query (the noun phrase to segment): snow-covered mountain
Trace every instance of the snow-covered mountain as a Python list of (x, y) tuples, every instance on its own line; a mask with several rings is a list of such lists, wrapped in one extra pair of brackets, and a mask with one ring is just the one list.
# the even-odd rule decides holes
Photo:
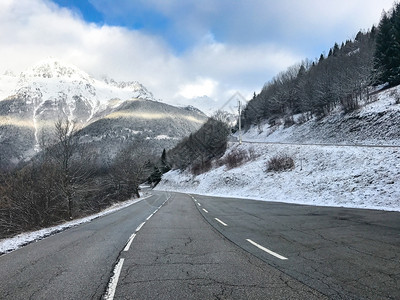
[(239, 92), (235, 92), (229, 98), (224, 101), (220, 101), (218, 102), (211, 98), (207, 96), (203, 96), (190, 99), (182, 100), (177, 104), (183, 107), (190, 106), (194, 107), (198, 109), (207, 115), (211, 117), (212, 116), (219, 111), (227, 115), (230, 115), (233, 119), (237, 119), (238, 115), (238, 101), (241, 101), (241, 105), (246, 105), (247, 101)]
[(93, 99), (94, 105), (102, 104), (113, 98), (119, 98), (140, 97), (153, 100), (153, 95), (143, 87), (139, 82), (117, 82), (112, 79), (106, 78), (99, 80), (92, 77), (75, 66), (53, 58), (49, 58), (41, 61), (23, 72), (17, 76), (11, 71), (6, 71), (5, 74), (0, 76), (1, 87), (0, 88), (0, 99), (3, 99), (11, 95), (18, 94), (20, 89), (31, 87), (37, 88), (41, 91), (43, 98), (48, 98), (56, 96), (60, 92), (72, 92)]
[[(135, 98), (154, 100), (153, 96), (144, 86), (137, 82), (117, 82), (112, 79), (105, 79), (102, 81), (95, 79), (83, 71), (74, 66), (52, 58), (49, 58), (38, 63), (22, 73), (18, 76), (8, 74), (0, 77), (0, 99), (2, 100), (8, 97), (15, 98), (21, 98), (27, 101), (27, 104), (32, 104), (35, 112), (34, 117), (40, 119), (40, 114), (47, 113), (51, 110), (64, 113), (69, 119), (84, 123), (90, 121), (94, 114), (100, 110), (104, 109), (109, 105), (111, 99), (119, 99), (121, 100)], [(116, 104), (114, 100), (113, 105)]]
[[(31, 156), (40, 149), (40, 144), (49, 137), (54, 130), (54, 124), (60, 118), (67, 119), (76, 123), (77, 128), (82, 129), (88, 125), (105, 118), (115, 123), (128, 116), (125, 110), (124, 118), (120, 112), (120, 118), (115, 117), (115, 113), (120, 111), (126, 102), (137, 100), (154, 102), (148, 114), (157, 113), (163, 104), (154, 100), (153, 94), (138, 82), (118, 82), (107, 77), (102, 80), (95, 79), (85, 72), (74, 66), (53, 58), (48, 58), (34, 65), (17, 76), (9, 71), (0, 77), (0, 150), (3, 158), (0, 163), (4, 165), (4, 161), (14, 164), (23, 159)], [(185, 120), (187, 125), (179, 135), (171, 137), (172, 140), (180, 138), (198, 128), (205, 117), (201, 112), (190, 112), (182, 108), (177, 113), (172, 109), (176, 115)], [(128, 121), (125, 125), (129, 130), (136, 131)], [(129, 113), (129, 117), (141, 118), (140, 114)], [(148, 130), (152, 130), (152, 121), (148, 120)], [(166, 127), (175, 126), (174, 122), (165, 125)]]

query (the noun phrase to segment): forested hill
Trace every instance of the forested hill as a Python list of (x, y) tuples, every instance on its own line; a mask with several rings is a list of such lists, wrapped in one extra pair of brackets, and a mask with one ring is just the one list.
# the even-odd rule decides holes
[(317, 61), (306, 60), (294, 66), (279, 74), (266, 84), (258, 95), (254, 94), (253, 99), (249, 101), (241, 116), (243, 127), (247, 129), (266, 120), (272, 125), (277, 118), (285, 118), (285, 124), (290, 125), (294, 123), (293, 114), (303, 114), (303, 121), (315, 116), (321, 118), (325, 116), (335, 108), (341, 106), (345, 112), (350, 112), (358, 108), (366, 102), (372, 101), (371, 96), (380, 88), (394, 86), (400, 84), (400, 4), (396, 4), (390, 12), (383, 14), (378, 27), (374, 26), (366, 32), (359, 31), (354, 39), (345, 41), (340, 45), (336, 43), (329, 51), (327, 56), (322, 54)]

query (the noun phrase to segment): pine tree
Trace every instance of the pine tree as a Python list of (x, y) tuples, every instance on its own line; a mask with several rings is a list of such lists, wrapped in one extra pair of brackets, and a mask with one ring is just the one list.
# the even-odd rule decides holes
[(339, 50), (339, 45), (336, 43), (335, 42), (332, 53), (334, 57), (335, 56), (338, 56), (339, 52), (340, 48)]
[(164, 173), (168, 172), (170, 169), (168, 162), (167, 163), (166, 151), (164, 148), (161, 156), (161, 172)]
[(391, 39), (386, 52), (387, 60), (387, 64), (385, 67), (387, 75), (387, 81), (389, 82), (390, 86), (394, 86), (400, 83), (400, 74), (399, 76), (400, 68), (400, 46), (399, 42), (396, 37), (396, 31), (394, 27), (395, 26), (392, 26), (389, 32)]
[(378, 33), (376, 39), (376, 48), (374, 60), (374, 67), (377, 74), (377, 83), (380, 84), (387, 82), (389, 76), (386, 67), (389, 63), (388, 62), (389, 59), (387, 53), (387, 48), (390, 41), (390, 29), (391, 27), (390, 20), (387, 14), (384, 12), (382, 16), (381, 20), (378, 26)]
[(375, 72), (378, 79), (378, 84), (388, 83), (392, 86), (400, 84), (400, 4), (397, 4), (391, 14), (384, 13), (379, 24), (376, 39), (376, 49), (374, 59)]
[(370, 37), (371, 39), (375, 39), (376, 37), (377, 29), (374, 24), (371, 28), (370, 33)]
[(394, 86), (400, 84), (400, 2), (394, 8), (391, 20), (392, 26), (390, 33), (391, 37), (391, 44), (390, 51), (393, 55), (391, 60), (389, 83)]

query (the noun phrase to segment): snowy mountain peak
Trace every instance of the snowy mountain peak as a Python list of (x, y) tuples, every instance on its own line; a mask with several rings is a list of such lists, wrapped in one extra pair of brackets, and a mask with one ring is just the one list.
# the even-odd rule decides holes
[(136, 81), (132, 81), (124, 82), (126, 81), (118, 82), (111, 78), (105, 77), (104, 76), (103, 81), (109, 86), (114, 87), (123, 90), (127, 91), (131, 91), (137, 93), (137, 98), (141, 98), (150, 100), (154, 100), (154, 98), (153, 94), (149, 91), (140, 83)]
[(12, 71), (7, 71), (4, 75), (0, 75), (0, 101), (14, 95), (19, 95), (23, 94), (26, 99), (32, 90), (35, 94), (40, 93), (43, 101), (55, 98), (60, 94), (82, 97), (87, 99), (91, 98), (92, 106), (100, 104), (104, 107), (108, 105), (109, 101), (117, 99), (124, 100), (141, 98), (139, 99), (155, 100), (153, 94), (137, 81), (127, 81), (119, 82), (107, 77), (100, 80), (94, 78), (74, 65), (66, 63), (56, 58), (47, 58), (37, 63), (21, 73), (16, 77)]
[(81, 70), (75, 66), (61, 61), (55, 58), (48, 58), (41, 61), (36, 64), (21, 74), (22, 77), (31, 77), (54, 78), (68, 78), (78, 80), (86, 80), (88, 81), (93, 80), (89, 75)]
[(5, 76), (12, 77), (16, 77), (15, 73), (11, 70), (9, 70), (9, 69), (5, 71), (3, 75)]

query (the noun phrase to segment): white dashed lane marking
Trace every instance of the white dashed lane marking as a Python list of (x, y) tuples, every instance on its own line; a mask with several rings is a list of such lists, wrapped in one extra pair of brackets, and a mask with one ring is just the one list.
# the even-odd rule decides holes
[(133, 234), (132, 234), (128, 241), (128, 242), (124, 249), (125, 253), (127, 250), (128, 252), (130, 247), (132, 243), (132, 242), (136, 235), (135, 233)]
[(142, 223), (136, 228), (135, 232), (138, 232), (142, 227), (145, 223), (144, 221), (143, 223)]
[(121, 258), (117, 264), (114, 269), (113, 275), (108, 286), (107, 291), (104, 297), (104, 299), (109, 300), (113, 300), (114, 298), (115, 293), (119, 278), (122, 268), (124, 262), (124, 258)]
[(278, 258), (282, 260), (286, 260), (289, 259), (279, 254), (264, 247), (255, 242), (250, 239), (246, 239), (248, 242), (257, 247), (265, 252)]
[(214, 218), (215, 220), (224, 226), (228, 226), (228, 225), (219, 219), (218, 218)]

